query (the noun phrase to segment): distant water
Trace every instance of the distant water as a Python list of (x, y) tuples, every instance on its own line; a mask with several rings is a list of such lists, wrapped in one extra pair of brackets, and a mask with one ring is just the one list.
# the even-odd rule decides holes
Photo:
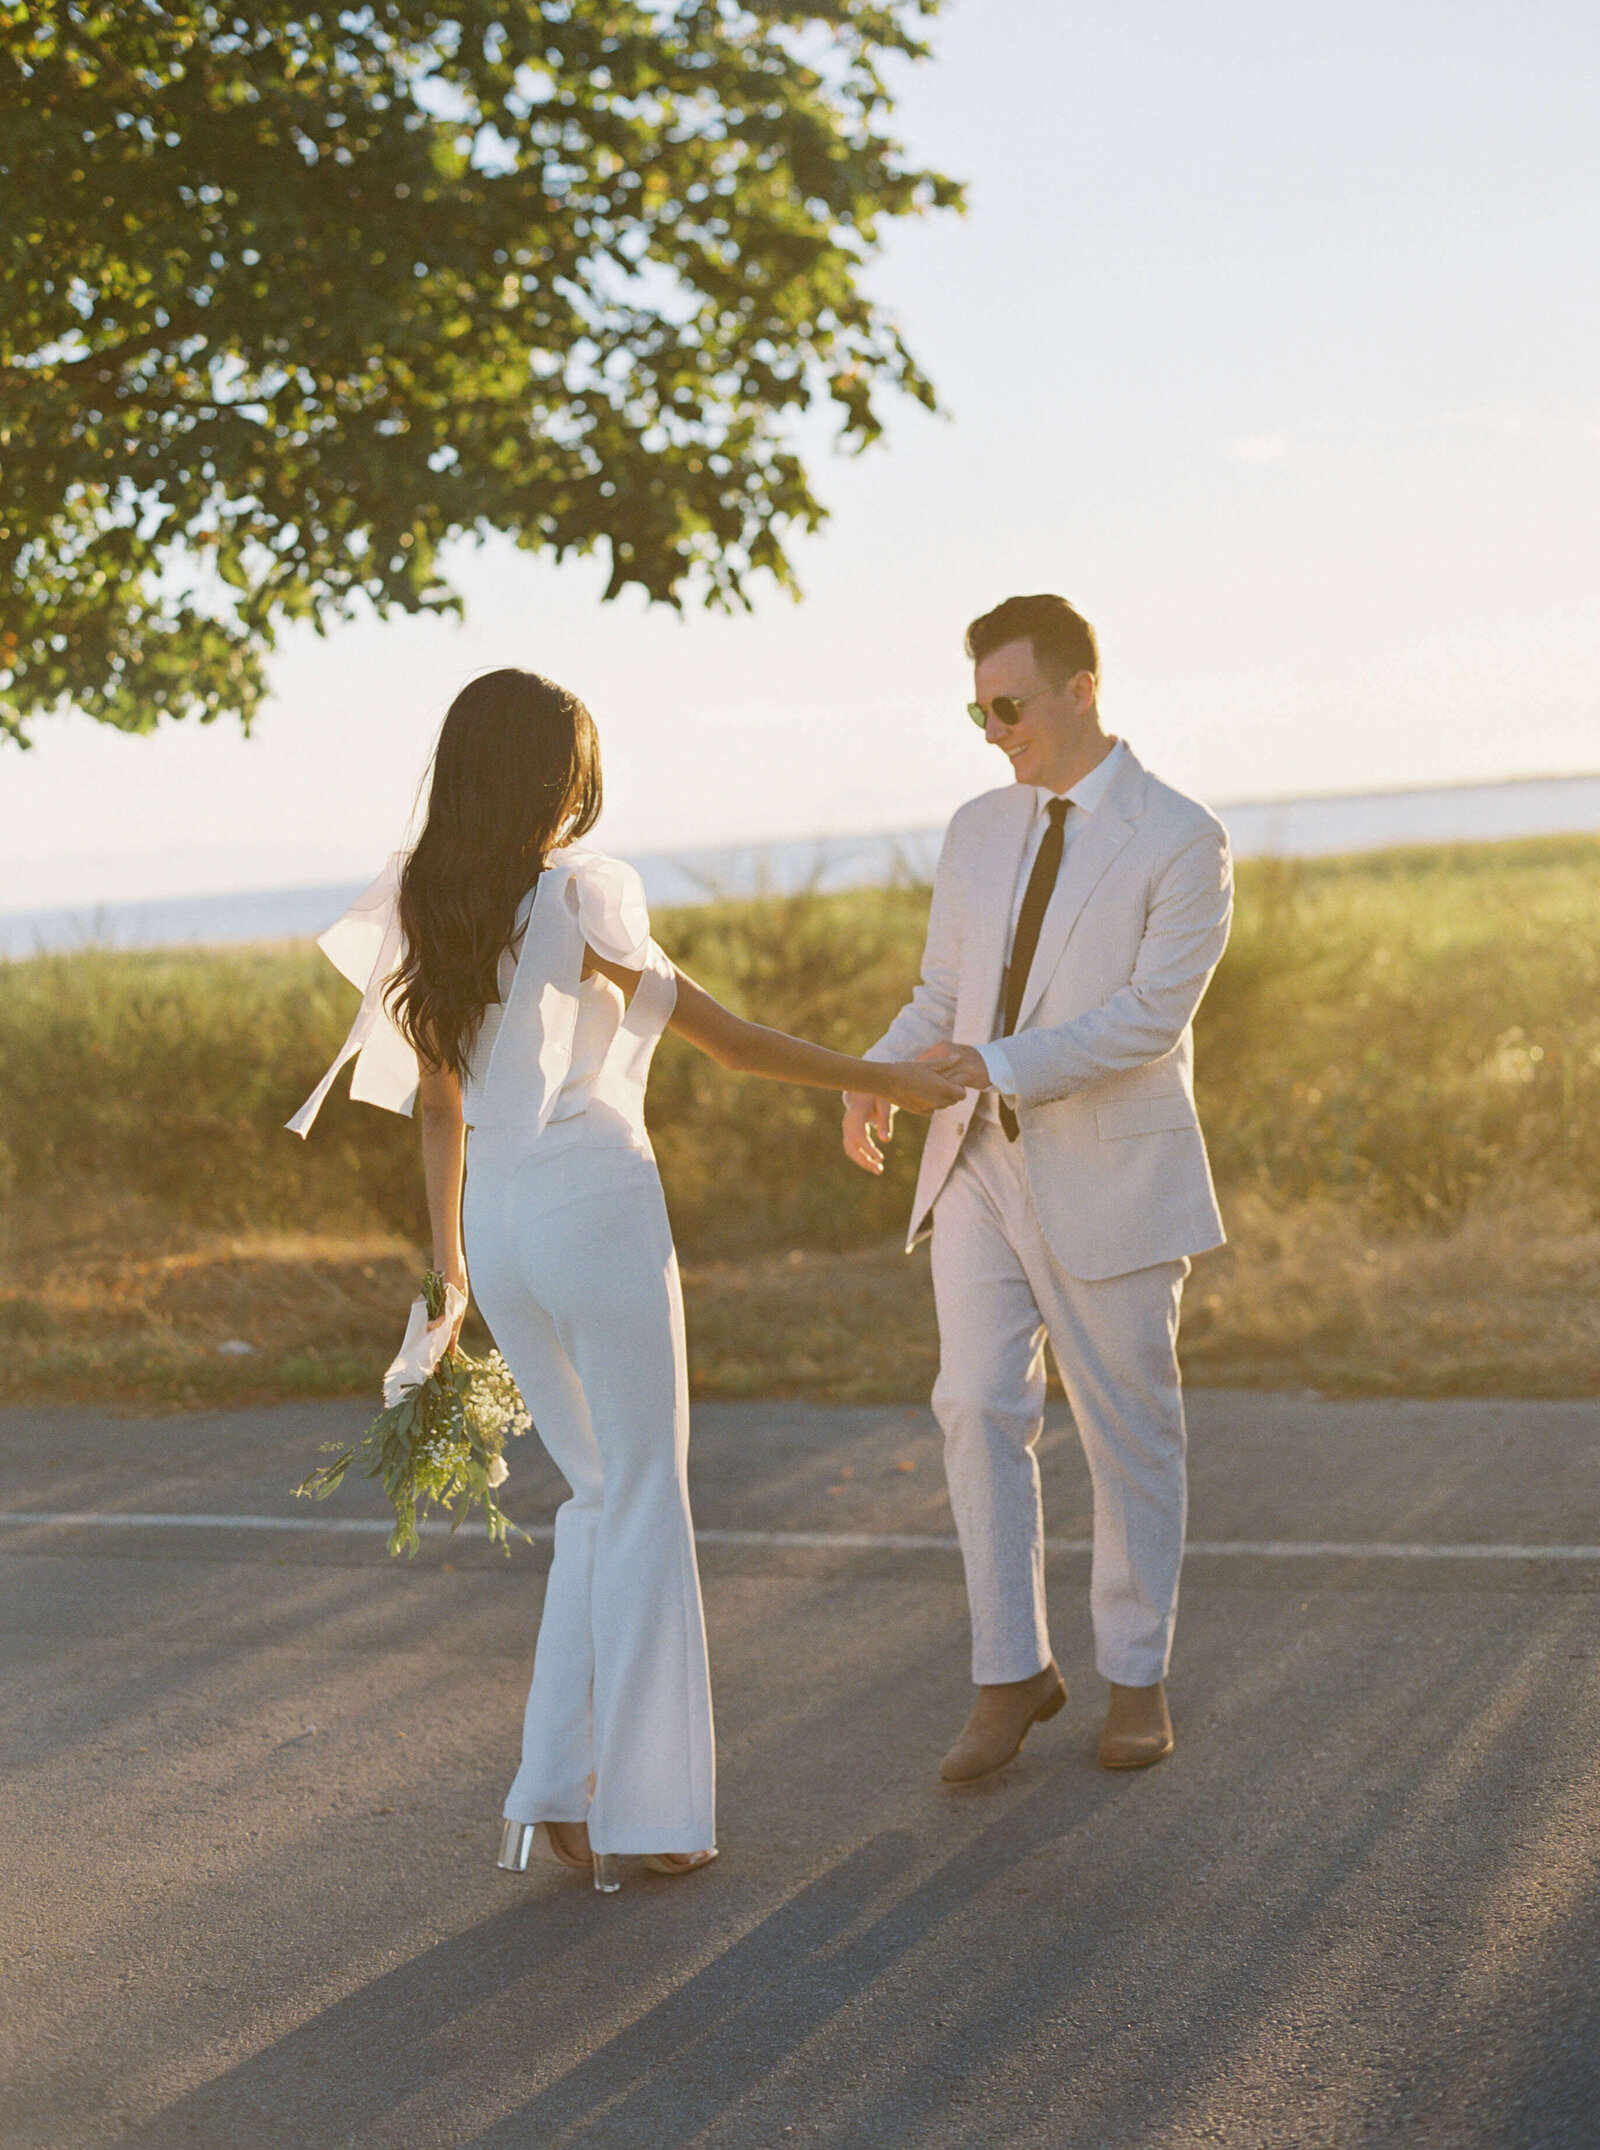
[(1382, 849), (1397, 845), (1490, 841), (1550, 835), (1600, 833), (1600, 774), (1453, 786), (1430, 790), (1396, 791), (1244, 803), (1217, 807), (1239, 856), (1316, 857)]
[[(1324, 856), (1405, 845), (1600, 832), (1600, 775), (1219, 805), (1237, 856)], [(346, 908), (362, 884), (339, 884), (0, 914), (0, 958), (88, 946), (128, 948), (232, 943), (315, 935)], [(943, 831), (925, 830), (636, 856), (651, 905), (684, 904), (766, 891), (831, 890), (931, 876)]]

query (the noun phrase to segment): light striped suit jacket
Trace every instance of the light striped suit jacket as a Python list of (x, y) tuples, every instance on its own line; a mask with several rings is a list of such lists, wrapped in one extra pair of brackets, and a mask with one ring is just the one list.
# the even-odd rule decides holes
[[(1154, 778), (1129, 750), (1104, 798), (1074, 835), (1041, 927), (1015, 1034), (1007, 1043), (1030, 1190), (1048, 1244), (1067, 1273), (1090, 1281), (1214, 1248), (1224, 1237), (1193, 1097), (1192, 1019), (1227, 942), (1233, 879), (1226, 832), (1209, 810)], [(995, 1035), (1010, 915), (1033, 797), (1028, 787), (1012, 784), (966, 803), (950, 824), (937, 868), (920, 985), (867, 1058), (906, 1060), (937, 1041), (984, 1045)], [(933, 1116), (921, 1162), (907, 1246), (930, 1230), (932, 1210), (974, 1118), (978, 1092)]]

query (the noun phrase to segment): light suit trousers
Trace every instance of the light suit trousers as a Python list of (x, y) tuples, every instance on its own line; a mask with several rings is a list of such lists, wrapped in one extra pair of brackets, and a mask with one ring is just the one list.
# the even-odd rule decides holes
[(932, 1264), (942, 1355), (932, 1404), (944, 1434), (948, 1485), (965, 1564), (972, 1628), (974, 1682), (992, 1684), (1028, 1678), (1051, 1660), (1044, 1584), (1042, 1503), (1036, 1453), (1046, 1389), (1044, 1349), (1053, 1350), (1090, 1469), (1095, 1500), (1091, 1601), (1098, 1671), (1111, 1682), (1144, 1687), (1165, 1678), (1170, 1657), (1186, 1519), (1185, 1427), (1176, 1348), (1180, 1293), (1189, 1263), (1180, 1259), (1104, 1280), (1085, 1281), (1065, 1273), (1044, 1240), (1028, 1189), (1023, 1149), (991, 1121), (976, 1123), (934, 1207)]
[(603, 1134), (582, 1118), (550, 1126), (524, 1155), (497, 1133), (470, 1136), (464, 1212), (465, 1245), (474, 1296), (519, 1386), (542, 1442), (573, 1490), (560, 1509), (525, 1719), (522, 1763), (505, 1801), (507, 1819), (587, 1821), (592, 1848), (607, 1853), (692, 1852), (714, 1846), (714, 1747), (706, 1642), (686, 1479), (688, 1408), (682, 1304), (677, 1266), (659, 1178), (649, 1150)]

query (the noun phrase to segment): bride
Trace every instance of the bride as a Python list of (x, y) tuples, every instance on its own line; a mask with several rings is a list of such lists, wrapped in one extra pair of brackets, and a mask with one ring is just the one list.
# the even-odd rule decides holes
[(418, 1095), (434, 1265), (455, 1289), (435, 1339), (441, 1352), (458, 1334), (469, 1286), (572, 1497), (559, 1509), (518, 1771), (506, 1799), (500, 1866), (521, 1872), (535, 1851), (614, 1890), (621, 1856), (638, 1855), (656, 1872), (688, 1873), (715, 1858), (713, 1730), (705, 1635), (686, 1479), (688, 1411), (683, 1314), (674, 1246), (642, 1107), (651, 1054), (668, 1027), (728, 1069), (832, 1090), (865, 1089), (923, 1114), (959, 1100), (963, 1092), (918, 1063), (871, 1065), (737, 1018), (676, 969), (652, 940), (640, 879), (627, 864), (579, 846), (601, 812), (601, 768), (595, 725), (579, 697), (536, 674), (503, 668), (472, 681), (450, 707), (437, 742), (425, 825), (416, 843), (321, 942), (366, 997), (339, 1058), (290, 1127), (304, 1135), (342, 1064), (357, 1059), (350, 1095), (406, 1112)]

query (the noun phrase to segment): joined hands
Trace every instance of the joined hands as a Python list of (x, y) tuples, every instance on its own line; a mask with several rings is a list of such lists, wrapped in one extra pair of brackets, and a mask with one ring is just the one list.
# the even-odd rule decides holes
[(982, 1056), (974, 1046), (944, 1043), (927, 1048), (918, 1058), (948, 1080), (961, 1086), (963, 1091), (973, 1089), (982, 1090), (991, 1087), (991, 1078)]
[[(925, 1113), (958, 1103), (968, 1089), (989, 1087), (989, 1076), (980, 1056), (972, 1047), (943, 1044), (928, 1048), (912, 1063), (884, 1063), (881, 1092), (847, 1092), (842, 1134), (845, 1153), (854, 1164), (876, 1176), (884, 1171), (883, 1144), (892, 1140), (894, 1115), (898, 1106)], [(923, 1088), (931, 1080), (937, 1089)]]
[(878, 1098), (892, 1109), (898, 1107), (920, 1114), (928, 1114), (961, 1101), (962, 1087), (942, 1070), (926, 1065), (925, 1054), (916, 1061), (884, 1063), (881, 1072), (882, 1088)]

